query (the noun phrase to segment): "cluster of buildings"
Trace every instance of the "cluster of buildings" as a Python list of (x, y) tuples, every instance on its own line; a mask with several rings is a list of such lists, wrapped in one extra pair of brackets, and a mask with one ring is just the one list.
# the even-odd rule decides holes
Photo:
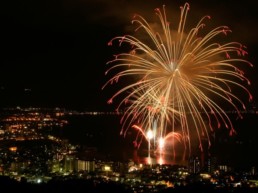
[(258, 188), (258, 180), (255, 166), (248, 171), (237, 173), (228, 165), (219, 165), (214, 157), (209, 157), (203, 162), (198, 155), (190, 158), (186, 166), (172, 165), (148, 164), (136, 163), (131, 160), (117, 161), (108, 159), (100, 155), (96, 148), (70, 144), (68, 140), (58, 138), (52, 134), (54, 129), (65, 127), (68, 123), (65, 117), (67, 114), (64, 110), (58, 109), (23, 108), (6, 109), (1, 118), (0, 123), (0, 175), (8, 176), (19, 181), (25, 181), (33, 183), (47, 183), (49, 180), (58, 178), (62, 179), (73, 178), (103, 180), (108, 180), (122, 183), (131, 190), (135, 192), (156, 192), (165, 188), (170, 188), (187, 185), (194, 182), (199, 182), (212, 185), (217, 188), (232, 187), (239, 187), (244, 186), (250, 188)]

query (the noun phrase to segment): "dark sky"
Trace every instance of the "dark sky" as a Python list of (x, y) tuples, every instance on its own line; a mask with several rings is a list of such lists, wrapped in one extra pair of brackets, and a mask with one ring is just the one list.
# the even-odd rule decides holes
[[(0, 17), (1, 29), (0, 44), (1, 48), (0, 57), (1, 64), (0, 73), (0, 104), (4, 106), (12, 105), (45, 106), (56, 106), (97, 110), (109, 108), (106, 102), (110, 95), (110, 87), (102, 92), (101, 87), (107, 79), (104, 74), (106, 67), (105, 63), (113, 57), (112, 48), (107, 46), (107, 42), (114, 36), (127, 34), (127, 29), (131, 26), (131, 20), (134, 13), (138, 13), (151, 20), (155, 15), (153, 9), (165, 4), (170, 21), (178, 23), (179, 7), (186, 1), (136, 0), (83, 0), (36, 0), (14, 0), (0, 2)], [(211, 24), (217, 25), (228, 25), (232, 30), (231, 38), (244, 44), (248, 47), (250, 61), (255, 63), (258, 38), (256, 4), (253, 0), (240, 1), (221, 0), (217, 1), (201, 1), (197, 3), (189, 1), (191, 7), (188, 22), (193, 22), (192, 27), (203, 16), (208, 14), (212, 16)], [(257, 72), (256, 65), (251, 71), (250, 78), (254, 84), (253, 78), (255, 77), (253, 71)]]

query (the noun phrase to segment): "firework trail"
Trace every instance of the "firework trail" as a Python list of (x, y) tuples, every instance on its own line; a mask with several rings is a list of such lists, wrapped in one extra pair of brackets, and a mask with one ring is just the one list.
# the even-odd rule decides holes
[[(237, 94), (232, 93), (235, 89), (246, 94), (251, 101), (252, 96), (245, 85), (250, 85), (249, 80), (245, 77), (244, 72), (240, 69), (240, 65), (244, 65), (253, 66), (250, 62), (241, 58), (247, 54), (246, 47), (237, 42), (221, 43), (217, 40), (232, 31), (226, 26), (219, 26), (205, 33), (204, 29), (205, 25), (204, 22), (211, 17), (205, 16), (199, 20), (195, 26), (186, 31), (186, 22), (189, 9), (189, 4), (186, 3), (181, 9), (181, 13), (179, 23), (177, 28), (173, 29), (167, 19), (164, 5), (162, 10), (155, 8), (155, 12), (159, 19), (160, 28), (155, 27), (149, 23), (141, 15), (136, 15), (132, 21), (136, 26), (136, 36), (128, 35), (113, 38), (109, 43), (109, 46), (117, 42), (120, 47), (127, 50), (117, 55), (107, 64), (112, 66), (105, 73), (113, 73), (111, 78), (107, 81), (103, 88), (110, 84), (119, 82), (119, 80), (123, 80), (124, 84), (110, 99), (107, 103), (112, 103), (116, 97), (119, 102), (117, 106), (117, 110), (123, 109), (124, 113), (121, 122), (122, 125), (121, 134), (126, 135), (127, 130), (133, 125), (138, 125), (139, 130), (145, 137), (148, 130), (155, 128), (155, 134), (154, 139), (165, 139), (168, 134), (180, 132), (182, 143), (186, 149), (191, 150), (191, 142), (196, 135), (199, 142), (199, 147), (202, 151), (203, 147), (201, 142), (202, 138), (206, 138), (210, 145), (210, 136), (216, 128), (224, 127), (228, 129), (231, 135), (235, 132), (233, 125), (222, 104), (221, 101), (225, 102), (235, 110), (241, 119), (241, 110), (246, 108), (244, 103)], [(136, 139), (135, 143), (140, 144), (141, 140)]]

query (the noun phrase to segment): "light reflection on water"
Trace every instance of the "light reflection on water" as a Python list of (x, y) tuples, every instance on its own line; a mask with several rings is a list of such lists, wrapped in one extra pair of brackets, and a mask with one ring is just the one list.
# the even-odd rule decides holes
[[(169, 154), (163, 154), (163, 155), (152, 153), (150, 157), (148, 157), (148, 155), (144, 155), (144, 149), (143, 151), (138, 150), (134, 150), (132, 158), (133, 161), (138, 164), (151, 164), (156, 165), (154, 164), (167, 165), (186, 165), (187, 163), (187, 161), (183, 159), (182, 160), (182, 156), (176, 156), (174, 159), (173, 155)], [(145, 153), (146, 154), (146, 151)]]

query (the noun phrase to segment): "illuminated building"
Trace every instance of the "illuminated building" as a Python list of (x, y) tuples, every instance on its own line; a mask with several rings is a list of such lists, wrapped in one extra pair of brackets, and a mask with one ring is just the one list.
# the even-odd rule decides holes
[(209, 157), (206, 161), (206, 171), (209, 173), (213, 173), (215, 171), (217, 163), (217, 161), (216, 157)]
[(77, 160), (76, 163), (76, 171), (85, 171), (90, 172), (95, 171), (95, 163), (94, 159), (93, 161)]
[(194, 174), (199, 173), (201, 168), (200, 167), (200, 161), (198, 157), (196, 156), (192, 156), (194, 157), (190, 157), (188, 164), (188, 167), (189, 173), (193, 173)]
[(76, 162), (75, 157), (74, 155), (66, 155), (64, 159), (64, 172), (73, 172), (75, 169), (75, 160)]
[(219, 165), (218, 168), (220, 171), (228, 172), (232, 170), (231, 169), (229, 166), (225, 165)]

